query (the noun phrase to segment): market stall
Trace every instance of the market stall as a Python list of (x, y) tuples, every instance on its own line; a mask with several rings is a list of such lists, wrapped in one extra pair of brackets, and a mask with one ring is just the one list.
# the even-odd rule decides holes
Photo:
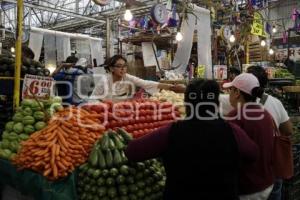
[[(173, 122), (186, 118), (185, 98), (192, 96), (183, 94), (187, 85), (196, 78), (213, 79), (220, 85), (221, 96), (219, 101), (228, 105), (228, 112), (232, 109), (229, 98), (229, 91), (223, 88), (223, 84), (231, 81), (240, 73), (246, 72), (249, 66), (260, 66), (267, 75), (265, 92), (275, 98), (284, 108), (293, 124), (293, 133), (290, 139), (293, 148), (294, 176), (283, 179), (282, 200), (295, 200), (299, 198), (300, 162), (300, 124), (299, 71), (300, 17), (299, 2), (292, 0), (287, 3), (279, 0), (253, 1), (178, 1), (172, 0), (155, 2), (140, 0), (120, 2), (115, 0), (107, 1), (98, 0), (88, 1), (58, 1), (54, 4), (43, 0), (37, 2), (5, 0), (1, 3), (0, 18), (0, 164), (1, 187), (4, 191), (8, 188), (30, 199), (81, 200), (162, 200), (167, 178), (162, 158), (155, 158), (141, 162), (130, 162), (124, 153), (129, 142), (145, 136)], [(56, 96), (55, 87), (62, 83), (67, 85), (69, 96)], [(66, 101), (74, 96), (79, 96), (80, 101), (75, 103)], [(63, 63), (71, 54), (77, 62)], [(101, 94), (110, 93), (100, 98), (94, 98), (95, 91)], [(85, 58), (85, 64), (78, 62), (78, 58)], [(118, 54), (117, 60), (113, 61), (109, 59)], [(131, 83), (132, 87), (123, 85), (126, 81)], [(85, 75), (93, 76), (91, 82)], [(3, 195), (4, 200), (11, 198)]]

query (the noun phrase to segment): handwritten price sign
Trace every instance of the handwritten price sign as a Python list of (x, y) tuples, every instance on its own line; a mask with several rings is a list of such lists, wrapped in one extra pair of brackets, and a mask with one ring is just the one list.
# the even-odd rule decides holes
[(35, 96), (37, 99), (41, 99), (45, 100), (51, 98), (49, 97), (53, 95), (53, 90), (54, 82), (53, 78), (49, 77), (40, 76), (32, 75), (26, 75), (24, 79), (22, 93), (22, 99), (26, 98), (27, 99), (33, 99)]

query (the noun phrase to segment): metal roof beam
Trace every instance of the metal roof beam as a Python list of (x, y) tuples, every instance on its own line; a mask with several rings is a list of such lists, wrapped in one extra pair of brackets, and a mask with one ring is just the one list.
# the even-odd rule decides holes
[[(68, 16), (76, 18), (85, 20), (92, 21), (100, 23), (106, 23), (106, 21), (105, 20), (97, 19), (85, 16), (68, 11), (63, 10), (55, 8), (46, 7), (41, 5), (32, 4), (30, 3), (25, 3), (24, 1), (24, 6), (31, 8), (33, 8), (50, 12), (58, 13), (59, 14)], [(17, 0), (4, 0), (5, 2), (14, 3), (16, 4), (17, 2)]]

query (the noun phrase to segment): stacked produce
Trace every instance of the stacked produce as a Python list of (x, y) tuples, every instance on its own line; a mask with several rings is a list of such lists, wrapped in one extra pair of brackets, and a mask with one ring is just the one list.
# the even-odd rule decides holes
[(92, 112), (100, 114), (99, 120), (105, 125), (106, 129), (115, 129), (119, 127), (124, 129), (133, 135), (134, 138), (138, 138), (155, 130), (158, 128), (170, 123), (179, 118), (180, 114), (177, 108), (170, 103), (166, 102), (162, 103), (157, 101), (142, 99), (140, 100), (128, 101), (116, 103), (109, 102), (89, 104), (85, 105), (84, 108)]
[(153, 95), (150, 99), (155, 100), (157, 100), (161, 102), (167, 102), (171, 103), (179, 108), (178, 109), (178, 110), (182, 116), (185, 114), (184, 101), (184, 94), (182, 93), (176, 93), (172, 91), (163, 90), (154, 94)]
[(17, 153), (20, 148), (20, 142), (28, 139), (29, 135), (46, 127), (48, 118), (51, 115), (44, 111), (47, 110), (52, 113), (57, 110), (61, 108), (61, 99), (56, 97), (44, 103), (42, 102), (38, 102), (35, 100), (26, 99), (21, 102), (21, 107), (17, 109), (16, 113), (12, 116), (12, 121), (7, 122), (5, 126), (5, 130), (2, 134), (2, 140), (0, 143), (0, 158), (11, 159)]
[[(22, 61), (23, 64), (21, 68), (21, 76), (24, 77), (26, 73), (27, 74), (44, 76), (48, 76), (50, 75), (50, 71), (43, 66), (40, 62), (27, 58), (23, 58)], [(0, 57), (0, 76), (3, 76), (10, 77), (14, 76), (15, 63), (15, 59), (13, 58), (11, 54), (1, 54)]]
[(31, 169), (40, 173), (49, 179), (52, 180), (67, 176), (68, 172), (72, 172), (76, 167), (86, 162), (90, 151), (95, 142), (101, 135), (104, 130), (103, 126), (99, 124), (98, 115), (94, 115), (84, 110), (73, 107), (70, 107), (56, 113), (49, 122), (47, 127), (30, 135), (29, 139), (21, 143), (21, 149), (17, 155), (13, 159), (14, 164), (21, 168)]
[(128, 162), (124, 152), (127, 142), (131, 140), (131, 136), (125, 131), (121, 129), (117, 129), (117, 132), (109, 130), (103, 136), (94, 146), (89, 158), (89, 162), (79, 167), (79, 172), (78, 191), (80, 199), (85, 200), (108, 200), (112, 199), (125, 200), (146, 200), (153, 199), (151, 200), (162, 199), (165, 182), (164, 169), (161, 164), (161, 163), (154, 159), (143, 162), (133, 163)]
[(279, 68), (281, 69), (277, 69), (275, 72), (275, 78), (289, 78), (293, 79), (295, 78), (293, 74), (292, 74), (286, 69)]

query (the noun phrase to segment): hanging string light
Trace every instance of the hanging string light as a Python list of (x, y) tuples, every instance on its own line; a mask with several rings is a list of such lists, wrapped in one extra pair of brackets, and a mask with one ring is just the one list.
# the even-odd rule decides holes
[(229, 41), (232, 43), (234, 43), (236, 39), (234, 35), (233, 34), (229, 37)]
[(176, 40), (179, 41), (181, 41), (183, 38), (183, 36), (181, 32), (177, 32), (176, 36)]
[(265, 40), (261, 40), (260, 46), (261, 45), (263, 47), (267, 46), (266, 45), (266, 41)]
[(272, 55), (274, 54), (274, 51), (271, 47), (269, 50), (269, 54)]
[(127, 8), (124, 15), (124, 19), (127, 21), (131, 21), (133, 18), (133, 16), (130, 10), (128, 9)]

